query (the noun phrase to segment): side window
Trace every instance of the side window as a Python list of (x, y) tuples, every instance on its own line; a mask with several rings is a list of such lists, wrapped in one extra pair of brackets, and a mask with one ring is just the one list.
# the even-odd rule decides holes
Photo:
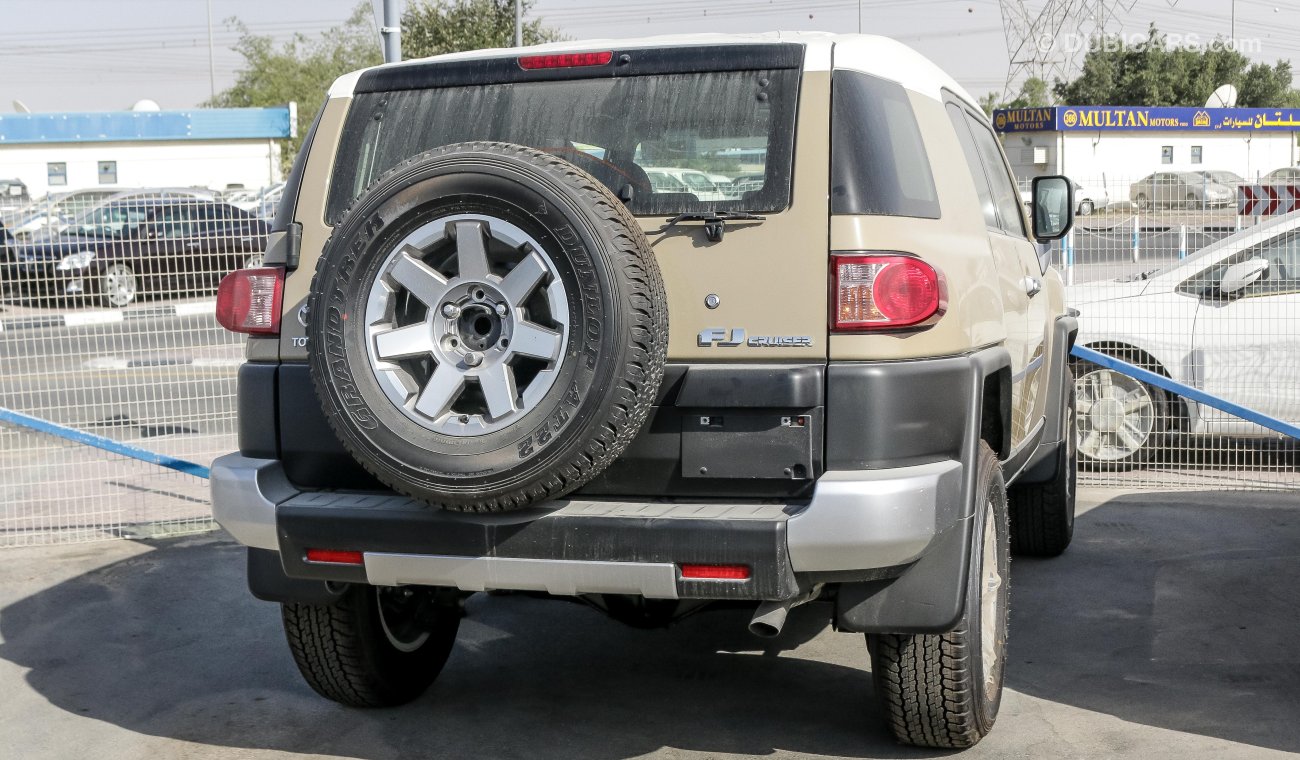
[(863, 214), (939, 218), (940, 210), (930, 164), (918, 123), (906, 90), (899, 84), (853, 71), (840, 70), (833, 73), (832, 90), (833, 116), (831, 157), (831, 214)]
[(1255, 258), (1263, 258), (1269, 262), (1269, 270), (1262, 278), (1249, 286), (1241, 293), (1242, 297), (1273, 295), (1300, 292), (1300, 230), (1292, 230), (1261, 244), (1237, 253), (1183, 281), (1177, 288), (1178, 292), (1198, 297), (1214, 298), (1219, 294), (1219, 285), (1225, 272), (1229, 266)]
[(1270, 263), (1270, 268), (1264, 277), (1246, 288), (1242, 296), (1274, 295), (1300, 291), (1300, 231), (1292, 230), (1251, 251), (1252, 256), (1266, 259)]
[(963, 110), (955, 104), (950, 103), (946, 105), (947, 112), (959, 141), (978, 194), (988, 229), (999, 229), (996, 207), (978, 152), (966, 121), (966, 117)]
[(1025, 238), (1026, 234), (1021, 202), (1018, 190), (1008, 170), (995, 136), (988, 128), (967, 114), (967, 119), (970, 129), (980, 153), (997, 208), (1002, 231), (1010, 235)]
[(167, 238), (178, 238), (194, 236), (193, 225), (191, 221), (190, 209), (186, 206), (171, 206), (165, 208), (161, 214), (157, 217), (161, 223), (160, 228), (160, 236)]

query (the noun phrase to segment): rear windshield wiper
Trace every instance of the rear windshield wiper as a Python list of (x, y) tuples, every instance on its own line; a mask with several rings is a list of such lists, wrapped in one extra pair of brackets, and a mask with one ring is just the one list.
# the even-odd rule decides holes
[(765, 216), (742, 210), (740, 211), (721, 211), (689, 212), (681, 213), (669, 219), (664, 227), (658, 231), (662, 234), (681, 222), (692, 221), (703, 221), (707, 239), (712, 242), (717, 242), (721, 241), (725, 232), (725, 222), (730, 221), (760, 221), (765, 220)]

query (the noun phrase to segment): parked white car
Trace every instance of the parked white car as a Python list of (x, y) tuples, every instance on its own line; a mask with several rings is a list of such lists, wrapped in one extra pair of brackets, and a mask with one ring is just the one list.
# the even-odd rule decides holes
[[(1103, 187), (1081, 184), (1074, 181), (1075, 206), (1076, 214), (1083, 216), (1089, 215), (1098, 210), (1103, 210), (1111, 203), (1108, 193)], [(1032, 191), (1026, 187), (1020, 191), (1021, 200), (1026, 209), (1032, 210)]]
[(700, 201), (710, 202), (715, 201), (732, 200), (736, 197), (729, 192), (725, 192), (704, 172), (693, 169), (674, 167), (645, 167), (645, 171), (650, 178), (653, 186), (659, 191), (657, 181), (661, 181), (664, 176), (675, 181), (671, 183), (675, 189), (678, 185), (684, 186), (684, 190), (678, 189), (674, 191), (693, 193)]
[[(1069, 304), (1080, 311), (1078, 344), (1138, 365), (1241, 406), (1293, 423), (1300, 419), (1300, 275), (1300, 211), (1246, 229), (1213, 244), (1180, 261), (1129, 280), (1080, 284), (1066, 289)], [(1128, 468), (1150, 458), (1165, 434), (1174, 431), (1198, 435), (1271, 436), (1276, 434), (1240, 418), (1170, 394), (1114, 371), (1080, 361), (1075, 366), (1080, 464), (1097, 468)]]

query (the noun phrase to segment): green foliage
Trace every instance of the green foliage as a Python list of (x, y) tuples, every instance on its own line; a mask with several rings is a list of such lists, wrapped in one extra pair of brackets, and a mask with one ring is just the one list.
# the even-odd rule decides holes
[(1243, 107), (1282, 107), (1298, 98), (1291, 86), (1292, 71), (1289, 62), (1279, 61), (1274, 65), (1251, 63), (1244, 55), (1219, 41), (1198, 49), (1169, 47), (1165, 38), (1153, 24), (1144, 43), (1130, 45), (1120, 36), (1101, 38), (1085, 56), (1081, 74), (1071, 82), (1056, 82), (1054, 91), (1059, 101), (1072, 105), (1203, 106), (1216, 87), (1225, 84), (1237, 86), (1239, 93), (1237, 105)]
[[(417, 58), (468, 50), (514, 46), (514, 0), (412, 0), (403, 12), (401, 20), (403, 57)], [(530, 45), (562, 39), (556, 30), (543, 27), (539, 19), (524, 22), (522, 32), (523, 44)], [(533, 4), (532, 0), (525, 0), (522, 5), (525, 16)]]
[(1008, 108), (1024, 108), (1039, 107), (1051, 105), (1052, 99), (1048, 84), (1045, 80), (1035, 77), (1029, 77), (1022, 84), (1018, 95), (1010, 101), (1002, 102), (996, 92), (989, 92), (978, 101), (985, 113), (991, 116), (995, 109)]
[(381, 63), (382, 56), (369, 2), (362, 2), (342, 25), (332, 28), (313, 38), (297, 33), (279, 48), (272, 37), (253, 34), (237, 17), (226, 21), (240, 31), (240, 39), (233, 48), (245, 59), (233, 85), (203, 104), (210, 107), (265, 107), (297, 102), (300, 122), (298, 136), (289, 142), (282, 154), (282, 161), (286, 170), (300, 146), (309, 122), (320, 108), (333, 80), (345, 73)]

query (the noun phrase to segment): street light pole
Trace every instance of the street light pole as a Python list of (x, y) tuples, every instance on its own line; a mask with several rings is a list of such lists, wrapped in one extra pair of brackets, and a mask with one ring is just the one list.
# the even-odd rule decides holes
[(401, 61), (400, 19), (397, 9), (397, 0), (383, 0), (383, 24), (380, 29), (381, 34), (384, 62), (389, 63)]
[(516, 47), (522, 47), (522, 0), (515, 0), (514, 5), (515, 18), (514, 21), (514, 43)]
[(215, 83), (214, 64), (213, 41), (212, 15), (211, 0), (207, 0), (206, 6), (207, 12), (208, 57), (209, 61), (210, 95), (215, 100)]

